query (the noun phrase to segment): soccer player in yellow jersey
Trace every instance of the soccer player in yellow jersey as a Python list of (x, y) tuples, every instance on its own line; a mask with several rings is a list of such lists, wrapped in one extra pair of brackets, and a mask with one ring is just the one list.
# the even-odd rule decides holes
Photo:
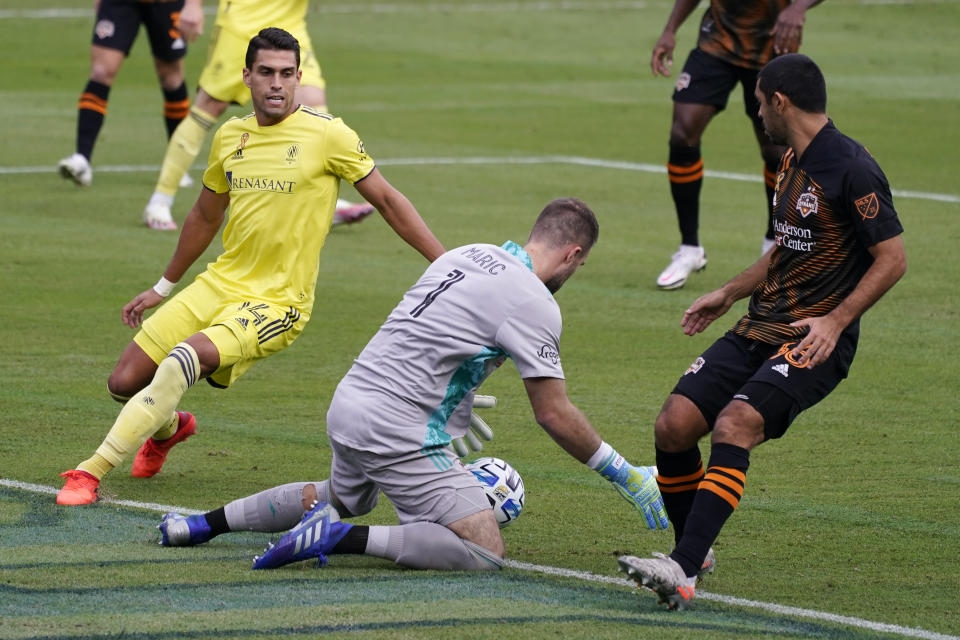
[[(208, 132), (231, 103), (244, 105), (250, 98), (249, 90), (242, 82), (240, 63), (249, 41), (260, 29), (270, 26), (285, 29), (297, 39), (301, 47), (301, 83), (296, 96), (298, 103), (326, 111), (325, 83), (306, 28), (307, 0), (220, 0), (206, 62), (198, 83), (197, 95), (187, 117), (174, 131), (168, 144), (154, 192), (144, 210), (143, 221), (149, 228), (160, 230), (175, 230), (177, 226), (171, 214), (171, 208), (179, 186), (190, 183), (187, 171), (196, 158)], [(202, 0), (186, 0), (180, 15), (180, 28), (190, 41), (202, 33), (204, 24)], [(353, 204), (340, 199), (334, 217), (334, 224), (356, 222), (372, 212), (374, 208), (367, 203)]]
[[(339, 119), (296, 102), (295, 97), (301, 75), (298, 41), (283, 29), (266, 28), (250, 41), (242, 77), (252, 96), (254, 114), (226, 122), (215, 135), (201, 193), (185, 220), (175, 253), (157, 285), (139, 294), (122, 309), (123, 321), (132, 328), (143, 325), (121, 357), (107, 383), (112, 396), (126, 403), (96, 454), (63, 474), (67, 483), (57, 496), (57, 503), (75, 505), (95, 502), (100, 479), (140, 446), (131, 471), (135, 477), (150, 477), (159, 471), (171, 446), (195, 433), (196, 421), (189, 413), (174, 411), (185, 391), (202, 377), (215, 386), (226, 388), (257, 360), (288, 347), (300, 334), (310, 317), (318, 271), (318, 256), (332, 220), (340, 179), (350, 180), (367, 201), (376, 207), (399, 236), (431, 261), (445, 251), (410, 202), (381, 176), (356, 133)], [(224, 253), (189, 285), (143, 323), (143, 312), (159, 304), (215, 237), (230, 205), (230, 215), (222, 237)]]

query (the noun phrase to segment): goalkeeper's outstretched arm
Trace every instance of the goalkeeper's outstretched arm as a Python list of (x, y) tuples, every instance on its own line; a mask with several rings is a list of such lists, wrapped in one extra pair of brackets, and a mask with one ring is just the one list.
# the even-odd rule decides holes
[(654, 473), (647, 467), (635, 467), (628, 462), (608, 444), (604, 442), (586, 417), (569, 399), (566, 393), (564, 380), (553, 378), (529, 378), (524, 381), (538, 424), (570, 455), (589, 466), (611, 482), (621, 495), (638, 509), (644, 517), (650, 529), (667, 529), (668, 521)]

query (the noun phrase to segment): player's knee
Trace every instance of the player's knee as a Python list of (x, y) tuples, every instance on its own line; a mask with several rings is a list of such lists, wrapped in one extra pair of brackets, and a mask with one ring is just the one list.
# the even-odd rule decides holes
[(481, 547), (492, 554), (502, 559), (506, 557), (505, 543), (498, 527), (495, 526), (491, 529), (485, 529), (475, 533), (469, 538), (464, 538), (475, 545)]
[(96, 82), (104, 85), (111, 86), (117, 74), (118, 70), (106, 65), (94, 64), (91, 68), (90, 79)]
[(671, 147), (697, 147), (700, 143), (700, 132), (693, 131), (690, 127), (684, 125), (684, 123), (675, 121), (671, 129), (669, 143)]
[(117, 402), (124, 403), (131, 397), (137, 393), (142, 387), (133, 381), (125, 370), (118, 366), (110, 375), (107, 382), (107, 388), (110, 395)]
[(659, 449), (666, 452), (675, 452), (686, 451), (695, 446), (701, 437), (707, 432), (708, 428), (704, 419), (698, 408), (686, 397), (672, 394), (668, 398), (656, 419), (654, 426), (655, 445)]
[(719, 415), (714, 426), (712, 437), (713, 442), (727, 443), (742, 447), (749, 450), (764, 440), (764, 422), (762, 416), (751, 406), (744, 402), (734, 401), (727, 405)]
[(166, 65), (158, 65), (157, 70), (158, 79), (163, 89), (170, 91), (179, 88), (184, 82), (184, 73), (181, 67)]

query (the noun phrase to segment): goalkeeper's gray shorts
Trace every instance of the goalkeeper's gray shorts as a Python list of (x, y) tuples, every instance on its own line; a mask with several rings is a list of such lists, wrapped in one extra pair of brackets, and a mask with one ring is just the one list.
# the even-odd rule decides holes
[(333, 453), (331, 467), (330, 484), (339, 502), (354, 516), (366, 514), (376, 506), (379, 491), (383, 491), (395, 508), (401, 525), (413, 522), (434, 522), (445, 526), (475, 513), (490, 510), (489, 500), (473, 474), (464, 467), (450, 446), (432, 448), (391, 456), (378, 455), (341, 444), (331, 438), (330, 442)]

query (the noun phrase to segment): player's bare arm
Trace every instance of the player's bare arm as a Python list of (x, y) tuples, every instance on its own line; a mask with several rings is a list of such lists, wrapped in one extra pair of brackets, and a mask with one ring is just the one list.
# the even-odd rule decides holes
[(651, 59), (651, 68), (654, 76), (660, 75), (669, 76), (673, 60), (673, 54), (676, 44), (675, 34), (678, 29), (698, 4), (700, 0), (677, 0), (662, 34), (654, 46)]
[(431, 262), (444, 253), (445, 249), (426, 224), (412, 203), (383, 177), (377, 168), (354, 185), (358, 192), (371, 204), (376, 208), (391, 227), (399, 236)]
[(204, 23), (202, 0), (185, 0), (179, 19), (179, 29), (182, 35), (187, 41), (192, 43), (203, 33)]
[(685, 334), (691, 336), (703, 331), (715, 320), (727, 312), (736, 301), (749, 296), (764, 279), (767, 273), (773, 248), (771, 249), (746, 270), (734, 278), (722, 287), (696, 299), (684, 313), (681, 323)]
[(857, 286), (835, 309), (825, 316), (803, 319), (790, 324), (792, 326), (809, 328), (808, 333), (794, 349), (793, 354), (801, 364), (813, 367), (825, 361), (833, 351), (839, 336), (846, 327), (865, 312), (889, 290), (906, 273), (906, 256), (902, 236), (898, 235), (868, 248), (874, 261)]
[(551, 437), (557, 444), (578, 461), (586, 463), (601, 445), (602, 440), (584, 414), (570, 402), (566, 392), (564, 379), (555, 378), (529, 378), (523, 380), (533, 409), (536, 421)]
[(807, 9), (818, 4), (822, 0), (796, 0), (778, 14), (777, 20), (771, 32), (774, 37), (774, 50), (776, 54), (793, 53), (798, 51), (802, 41), (802, 32)]
[[(204, 188), (184, 222), (175, 252), (163, 275), (168, 282), (177, 284), (190, 266), (203, 254), (216, 235), (224, 218), (229, 199), (229, 193), (219, 194)], [(137, 328), (142, 322), (144, 312), (160, 303), (166, 296), (161, 294), (154, 288), (149, 288), (139, 294), (122, 308), (122, 321), (131, 328)]]

